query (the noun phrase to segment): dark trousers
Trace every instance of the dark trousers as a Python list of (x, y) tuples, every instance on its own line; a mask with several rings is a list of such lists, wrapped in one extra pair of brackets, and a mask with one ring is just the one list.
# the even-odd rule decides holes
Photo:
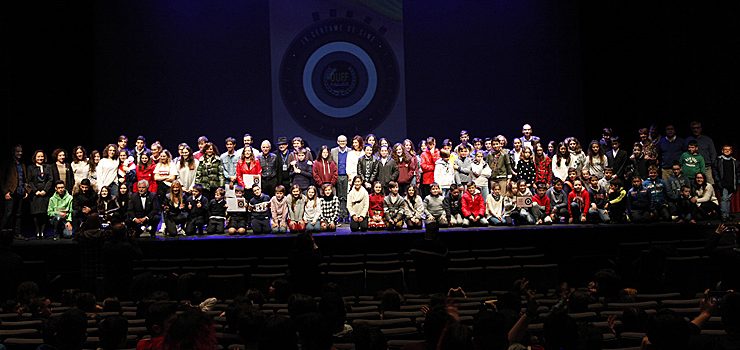
[(364, 220), (361, 222), (357, 222), (353, 220), (350, 221), (350, 227), (352, 232), (360, 231), (363, 232), (367, 231), (368, 227), (368, 218), (364, 216)]
[(225, 219), (217, 218), (210, 218), (208, 222), (207, 228), (206, 231), (208, 234), (223, 234), (224, 232), (224, 227)]
[(276, 178), (268, 179), (264, 179), (263, 177), (261, 185), (262, 191), (262, 192), (270, 196), (270, 197), (274, 196), (275, 188), (277, 185), (277, 180)]
[(187, 213), (181, 212), (177, 214), (167, 213), (165, 215), (164, 221), (166, 228), (165, 227), (166, 233), (170, 236), (175, 236), (177, 233), (177, 224), (185, 225), (187, 221)]
[(202, 235), (204, 231), (203, 232), (203, 227), (206, 223), (206, 218), (203, 216), (196, 216), (188, 218), (185, 230), (186, 234), (189, 235), (197, 234)]
[(336, 184), (336, 194), (338, 198), (339, 202), (339, 217), (342, 221), (348, 217), (347, 203), (348, 185), (348, 179), (347, 175), (339, 175)]
[(4, 212), (2, 220), (2, 229), (12, 229), (15, 234), (21, 234), (21, 221), (23, 200), (22, 196), (16, 193), (13, 193), (10, 200), (5, 200), (5, 205)]
[(420, 192), (422, 197), (420, 198), (426, 198), (431, 192), (431, 185), (429, 184), (422, 184), (419, 189), (419, 193)]
[(256, 234), (269, 233), (271, 232), (271, 228), (269, 219), (265, 219), (253, 218), (251, 222), (252, 228), (254, 233)]

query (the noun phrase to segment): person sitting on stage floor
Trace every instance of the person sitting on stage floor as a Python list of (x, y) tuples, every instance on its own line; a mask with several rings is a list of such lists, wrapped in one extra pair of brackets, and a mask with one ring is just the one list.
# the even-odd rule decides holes
[(625, 215), (627, 204), (626, 196), (628, 192), (623, 188), (621, 178), (615, 177), (610, 182), (608, 196), (608, 205), (611, 222), (615, 222), (622, 223), (626, 221)]
[(224, 234), (224, 226), (226, 218), (226, 214), (227, 206), (225, 198), (225, 189), (219, 187), (215, 191), (213, 200), (212, 198), (208, 205), (208, 213), (209, 217), (206, 232), (209, 234)]
[(695, 174), (694, 183), (694, 188), (696, 201), (701, 219), (705, 220), (712, 219), (720, 218), (720, 208), (713, 185), (707, 182), (707, 176), (702, 171)]
[[(529, 205), (522, 205), (524, 204), (522, 200), (518, 200), (518, 198), (529, 197), (531, 200), (532, 193), (525, 179), (521, 179), (516, 182), (516, 194), (513, 200), (515, 207), (511, 215), (514, 224), (517, 225), (535, 224), (536, 220), (534, 212), (536, 212), (531, 202)], [(539, 213), (539, 206), (537, 210)]]
[(399, 188), (398, 183), (394, 181), (390, 181), (388, 184), (389, 194), (383, 199), (383, 209), (385, 213), (385, 218), (389, 230), (398, 229), (402, 229), (404, 223), (406, 203), (404, 198), (399, 193)]
[(681, 223), (688, 222), (696, 225), (696, 218), (698, 209), (694, 201), (692, 201), (693, 195), (692, 197), (691, 188), (685, 185), (681, 187), (680, 197), (676, 202), (676, 209), (675, 213), (678, 217), (677, 223)]
[(122, 222), (119, 212), (118, 204), (114, 197), (112, 196), (108, 187), (104, 185), (104, 187), (100, 189), (100, 194), (98, 198), (97, 205), (97, 213), (99, 213), (100, 221), (104, 228), (109, 226), (113, 221)]
[(311, 185), (306, 191), (306, 203), (304, 208), (304, 212), (303, 219), (306, 224), (306, 232), (320, 232), (321, 226), (320, 218), (321, 214), (321, 207), (319, 206), (319, 202), (317, 190), (315, 186)]
[(384, 207), (383, 185), (378, 181), (374, 181), (372, 188), (372, 194), (369, 195), (368, 229), (382, 229), (386, 227), (384, 210), (383, 205)]
[[(208, 211), (208, 200), (203, 193), (204, 189), (202, 185), (196, 184), (191, 191), (191, 195), (187, 200), (187, 207), (189, 212), (188, 217), (188, 221), (186, 225), (185, 231), (187, 235), (203, 235), (204, 232), (203, 227), (207, 223)], [(213, 192), (215, 192), (214, 188)]]
[(567, 196), (568, 196), (573, 189), (573, 184), (575, 180), (579, 178), (578, 175), (578, 170), (574, 168), (569, 168), (568, 171), (568, 175), (566, 179), (563, 183), (563, 188)]
[[(288, 227), (291, 233), (296, 233), (305, 232), (306, 227), (306, 223), (303, 218), (306, 201), (306, 197), (301, 192), (301, 188), (295, 183), (291, 188), (291, 193), (288, 200), (288, 208), (287, 221)], [(305, 153), (298, 153), (305, 155)]]
[(632, 176), (632, 187), (628, 192), (627, 213), (628, 211), (628, 221), (633, 222), (646, 222), (652, 220), (651, 212), (649, 211), (650, 199), (648, 191), (644, 188), (642, 180), (639, 176)]
[(254, 184), (252, 189), (254, 196), (249, 202), (249, 209), (251, 213), (251, 224), (254, 234), (271, 233), (271, 228), (269, 219), (270, 209), (270, 197), (266, 194), (262, 193), (262, 190), (260, 184)]
[(72, 195), (67, 192), (65, 184), (63, 180), (57, 180), (54, 184), (55, 192), (51, 197), (49, 201), (47, 213), (51, 220), (51, 224), (54, 234), (54, 239), (57, 239), (61, 235), (65, 238), (72, 238), (72, 220), (73, 216), (72, 209), (72, 205), (73, 199)]
[(422, 217), (424, 209), (424, 205), (421, 196), (418, 192), (416, 186), (409, 186), (407, 189), (405, 198), (406, 206), (405, 214), (407, 229), (422, 229)]
[(287, 232), (288, 201), (285, 195), (285, 187), (282, 185), (277, 185), (275, 189), (275, 195), (270, 200), (270, 208), (272, 220), (272, 231), (283, 233)]
[(456, 184), (451, 184), (449, 191), (445, 197), (443, 203), (450, 226), (459, 226), (463, 224), (462, 212), (461, 205), (462, 196), (461, 195), (461, 188)]
[(319, 204), (321, 211), (320, 217), (321, 227), (321, 231), (332, 232), (336, 231), (337, 223), (339, 219), (339, 198), (334, 193), (332, 185), (329, 183), (324, 183), (322, 186), (322, 195), (319, 199)]
[(501, 225), (506, 224), (511, 222), (510, 217), (505, 217), (504, 212), (504, 197), (501, 193), (501, 189), (500, 185), (494, 181), (492, 193), (485, 199), (486, 205), (486, 211), (485, 215), (486, 219), (490, 225)]
[(97, 194), (91, 189), (91, 183), (89, 179), (82, 179), (78, 187), (78, 192), (73, 195), (73, 228), (78, 229), (88, 216), (97, 212)]
[(485, 218), (485, 205), (480, 192), (474, 182), (471, 181), (467, 183), (467, 190), (463, 195), (461, 209), (463, 213), (463, 227), (474, 226), (487, 226), (488, 222)]
[(533, 215), (535, 219), (535, 224), (548, 224), (552, 223), (552, 218), (550, 217), (551, 207), (550, 199), (546, 193), (548, 189), (546, 183), (537, 183), (535, 187), (536, 187), (536, 194), (532, 197), (533, 201)]
[(567, 199), (567, 195), (563, 189), (563, 180), (556, 177), (552, 186), (547, 190), (546, 194), (549, 198), (551, 207), (550, 216), (553, 223), (565, 223), (569, 216), (568, 204)]
[(164, 213), (164, 224), (166, 228), (166, 233), (170, 236), (175, 236), (179, 233), (184, 235), (184, 228), (177, 229), (179, 224), (184, 227), (187, 222), (187, 214), (185, 199), (185, 192), (183, 191), (183, 187), (179, 180), (173, 180), (169, 193), (165, 197), (165, 202), (163, 207)]
[(590, 209), (590, 194), (583, 187), (583, 181), (577, 178), (573, 183), (573, 189), (568, 196), (568, 200), (570, 211), (570, 216), (569, 223), (585, 223), (587, 218), (589, 207)]
[(367, 230), (368, 224), (369, 196), (363, 185), (363, 179), (357, 174), (352, 181), (352, 186), (348, 194), (347, 201), (347, 208), (351, 219), (350, 226), (352, 232), (361, 231), (363, 232)]
[[(248, 214), (246, 211), (232, 211), (240, 208), (228, 208), (226, 209), (228, 216), (228, 234), (231, 235), (236, 235), (234, 234), (242, 235), (246, 234), (247, 230), (247, 226)], [(234, 192), (237, 200), (244, 199), (244, 189), (241, 185), (237, 184), (234, 188)]]
[(131, 197), (128, 203), (128, 221), (136, 236), (140, 235), (145, 232), (149, 232), (153, 239), (154, 233), (152, 230), (152, 226), (160, 222), (159, 203), (155, 193), (149, 192), (149, 184), (147, 180), (142, 180), (137, 183), (137, 194)]
[(426, 225), (434, 225), (438, 227), (446, 227), (449, 223), (447, 215), (445, 211), (444, 202), (444, 197), (439, 186), (436, 182), (431, 184), (431, 194), (424, 199), (424, 213), (426, 220)]
[(607, 190), (605, 190), (599, 186), (599, 179), (595, 176), (593, 176), (589, 179), (587, 189), (589, 193), (591, 201), (591, 206), (588, 211), (589, 218), (591, 222), (600, 223), (609, 223), (610, 219), (608, 206), (609, 206)]

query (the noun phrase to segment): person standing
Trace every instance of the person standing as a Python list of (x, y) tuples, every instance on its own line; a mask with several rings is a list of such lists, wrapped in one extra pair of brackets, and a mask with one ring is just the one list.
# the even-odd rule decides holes
[(38, 150), (34, 152), (34, 163), (28, 167), (27, 172), (31, 198), (30, 213), (33, 217), (35, 226), (35, 230), (37, 239), (43, 238), (47, 223), (48, 223), (47, 212), (49, 200), (52, 194), (53, 182), (51, 168), (46, 162), (46, 156), (43, 151)]
[(339, 223), (345, 223), (348, 221), (347, 202), (347, 195), (349, 188), (347, 170), (347, 157), (349, 149), (347, 147), (347, 138), (344, 134), (337, 137), (337, 144), (338, 146), (331, 149), (331, 155), (332, 159), (337, 166), (337, 171), (336, 192), (339, 202)]
[(262, 193), (266, 194), (270, 196), (274, 195), (275, 188), (277, 185), (278, 163), (277, 164), (278, 158), (274, 153), (271, 153), (271, 143), (267, 140), (263, 140), (261, 144), (261, 154), (258, 158), (261, 169), (261, 185)]
[(666, 182), (672, 174), (672, 167), (675, 162), (679, 161), (682, 154), (686, 146), (685, 140), (677, 136), (673, 125), (670, 124), (665, 127), (665, 136), (661, 137), (657, 144), (658, 153), (659, 153), (660, 164), (662, 171), (662, 177)]
[(240, 159), (240, 155), (235, 150), (235, 144), (236, 142), (234, 138), (228, 137), (225, 141), (226, 152), (220, 155), (220, 159), (223, 167), (224, 185), (232, 189), (237, 182), (236, 179), (236, 165)]
[(21, 233), (22, 201), (29, 196), (28, 179), (26, 169), (22, 162), (23, 150), (22, 145), (15, 145), (12, 150), (12, 160), (8, 165), (5, 172), (2, 184), (2, 191), (4, 195), (5, 203), (2, 225), (2, 229), (12, 229), (17, 238)]
[(692, 136), (687, 137), (686, 142), (696, 141), (698, 148), (698, 152), (703, 158), (705, 162), (704, 165), (704, 169), (699, 171), (703, 172), (706, 176), (707, 183), (714, 184), (713, 168), (717, 158), (717, 153), (715, 145), (713, 141), (710, 137), (703, 134), (702, 123), (697, 121), (692, 121), (690, 125)]
[(291, 172), (292, 168), (290, 164), (289, 158), (290, 154), (288, 149), (288, 145), (287, 138), (283, 136), (277, 138), (278, 152), (276, 153), (277, 159), (277, 184), (281, 185), (285, 188), (290, 188), (291, 178)]

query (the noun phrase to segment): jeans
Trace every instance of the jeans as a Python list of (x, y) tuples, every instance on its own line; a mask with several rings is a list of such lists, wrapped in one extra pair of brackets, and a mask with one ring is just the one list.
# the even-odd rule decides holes
[(480, 186), (479, 188), (481, 192), (482, 197), (485, 204), (488, 194), (489, 196), (489, 190), (488, 185), (484, 185), (486, 186)]
[(721, 208), (722, 216), (724, 218), (728, 218), (730, 214), (731, 208), (731, 199), (733, 195), (733, 194), (729, 189), (723, 188), (722, 191), (722, 196), (720, 204)]
[(347, 175), (339, 175), (336, 184), (336, 192), (339, 202), (339, 217), (340, 221), (348, 219), (347, 200), (347, 195), (349, 190), (348, 183), (348, 179)]
[(22, 196), (16, 193), (13, 193), (10, 200), (5, 200), (5, 206), (4, 213), (2, 221), (2, 229), (13, 229), (15, 234), (21, 234), (22, 212), (23, 199)]
[(321, 230), (321, 221), (317, 220), (316, 223), (311, 223), (310, 221), (306, 223), (306, 231), (309, 232), (320, 232)]
[(54, 235), (61, 235), (65, 238), (72, 238), (72, 230), (67, 228), (66, 225), (67, 221), (66, 218), (62, 218), (56, 214), (55, 216), (51, 218), (51, 224), (54, 230)]
[(608, 214), (604, 209), (600, 209), (590, 208), (588, 212), (589, 216), (593, 218), (597, 218), (602, 222), (606, 223), (610, 221), (610, 218)]

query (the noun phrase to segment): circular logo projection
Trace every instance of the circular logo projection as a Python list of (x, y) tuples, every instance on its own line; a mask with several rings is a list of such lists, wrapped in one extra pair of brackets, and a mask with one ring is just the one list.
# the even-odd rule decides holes
[(358, 130), (370, 130), (378, 126), (392, 110), (398, 96), (399, 82), (398, 66), (395, 55), (386, 40), (373, 28), (363, 23), (347, 18), (332, 18), (314, 23), (299, 34), (289, 46), (283, 58), (280, 70), (280, 89), (283, 101), (291, 116), (304, 128), (319, 136), (333, 139), (338, 134)]

